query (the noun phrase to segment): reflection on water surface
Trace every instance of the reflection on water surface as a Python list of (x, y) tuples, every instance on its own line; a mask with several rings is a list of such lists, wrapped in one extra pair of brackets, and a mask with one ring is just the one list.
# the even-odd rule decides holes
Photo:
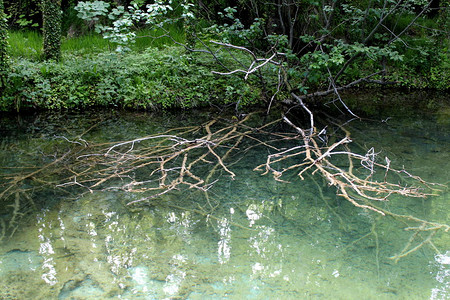
[[(323, 299), (447, 299), (450, 291), (450, 246), (448, 234), (438, 233), (433, 240), (433, 245), (427, 245), (396, 263), (389, 258), (402, 250), (411, 235), (403, 230), (406, 226), (397, 220), (356, 208), (341, 199), (317, 176), (308, 176), (305, 181), (281, 183), (251, 170), (265, 159), (268, 149), (256, 150), (242, 154), (232, 169), (237, 175), (233, 182), (224, 171), (217, 183), (209, 190), (207, 199), (203, 192), (190, 189), (178, 190), (150, 200), (148, 204), (131, 207), (125, 204), (140, 198), (140, 194), (112, 191), (79, 193), (76, 189), (41, 190), (31, 182), (23, 182), (29, 198), (22, 207), (26, 211), (12, 236), (5, 219), (11, 218), (11, 207), (4, 207), (2, 214), (3, 241), (0, 247), (0, 299)], [(191, 122), (188, 118), (157, 117), (144, 114), (113, 115), (106, 116), (68, 116), (63, 124), (44, 115), (23, 122), (23, 130), (12, 130), (13, 123), (2, 122), (4, 135), (0, 157), (2, 178), (6, 178), (13, 167), (29, 167), (50, 162), (49, 151), (53, 149), (54, 136), (82, 136), (87, 141), (118, 141), (164, 130)], [(389, 156), (394, 164), (406, 166), (424, 179), (445, 184), (448, 180), (449, 145), (448, 124), (437, 124), (434, 117), (400, 118), (396, 117), (387, 123), (371, 122), (350, 123), (353, 139), (364, 147), (373, 147)], [(448, 224), (448, 191), (444, 190), (439, 196), (427, 199), (400, 199), (384, 204), (393, 211)], [(89, 129), (100, 120), (101, 125)]]

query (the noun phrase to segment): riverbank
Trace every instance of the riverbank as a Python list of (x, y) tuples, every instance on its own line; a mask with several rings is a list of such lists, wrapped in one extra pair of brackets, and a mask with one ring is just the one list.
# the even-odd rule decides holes
[[(14, 57), (11, 61), (11, 70), (6, 78), (7, 83), (1, 94), (0, 111), (83, 109), (98, 107), (138, 110), (152, 110), (207, 107), (212, 105), (223, 106), (233, 104), (237, 107), (256, 105), (264, 106), (270, 97), (277, 92), (277, 71), (272, 68), (264, 69), (260, 76), (251, 76), (245, 81), (241, 72), (226, 76), (212, 73), (221, 68), (210, 54), (202, 53), (192, 53), (179, 46), (163, 46), (159, 48), (151, 47), (141, 51), (134, 51), (127, 53), (104, 52), (85, 54), (69, 51), (63, 52), (63, 58), (60, 62), (50, 61), (45, 62), (29, 58)], [(437, 67), (440, 72), (421, 73), (394, 68), (391, 73), (384, 77), (390, 88), (436, 91), (448, 91), (450, 86), (450, 72), (445, 72), (446, 64)], [(225, 65), (237, 64), (234, 60), (237, 54), (242, 62), (250, 59), (243, 54), (236, 53), (232, 56), (220, 51), (215, 55)], [(345, 75), (347, 81), (351, 81), (371, 71), (367, 70)], [(380, 85), (372, 83), (364, 83), (359, 86), (379, 89)], [(277, 96), (278, 100), (288, 97), (287, 93), (279, 92)], [(310, 86), (310, 90), (320, 90), (320, 86)]]
[(163, 49), (149, 48), (145, 51), (122, 54), (109, 52), (80, 56), (67, 53), (61, 62), (43, 62), (26, 59), (14, 59), (11, 65), (12, 69), (8, 76), (8, 84), (4, 90), (0, 104), (0, 110), (5, 111), (32, 109), (85, 109), (91, 107), (113, 107), (131, 109), (154, 110), (172, 108), (190, 108), (206, 106), (213, 104), (226, 104), (241, 99), (242, 104), (252, 104), (259, 101), (261, 90), (251, 81), (244, 81), (237, 77), (225, 77), (212, 74), (212, 62), (199, 55), (188, 53), (181, 47), (167, 47)]

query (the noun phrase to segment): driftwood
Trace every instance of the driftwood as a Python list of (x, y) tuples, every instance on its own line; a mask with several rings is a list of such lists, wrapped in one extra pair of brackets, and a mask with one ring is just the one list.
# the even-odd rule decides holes
[[(239, 119), (234, 117), (230, 119), (218, 118), (200, 125), (172, 129), (162, 133), (121, 142), (98, 144), (80, 139), (73, 140), (63, 137), (55, 137), (72, 148), (43, 167), (28, 172), (21, 172), (2, 178), (0, 200), (12, 202), (10, 224), (0, 224), (2, 237), (13, 234), (22, 215), (23, 200), (33, 201), (21, 187), (24, 180), (35, 180), (42, 187), (70, 190), (74, 188), (78, 193), (111, 190), (119, 190), (141, 194), (142, 198), (132, 201), (127, 205), (155, 203), (164, 195), (176, 190), (195, 189), (205, 194), (208, 205), (191, 210), (212, 219), (215, 207), (209, 200), (209, 189), (219, 180), (241, 180), (232, 168), (240, 161), (233, 154), (250, 150), (255, 147), (264, 147), (269, 153), (264, 163), (255, 166), (255, 170), (265, 175), (270, 173), (278, 181), (286, 182), (285, 175), (296, 171), (298, 179), (291, 184), (300, 184), (305, 177), (319, 174), (337, 194), (358, 208), (370, 210), (382, 216), (390, 216), (406, 224), (405, 230), (412, 232), (410, 241), (400, 253), (391, 258), (398, 260), (428, 244), (437, 251), (431, 240), (438, 230), (449, 231), (449, 226), (406, 215), (399, 215), (382, 208), (379, 204), (397, 196), (426, 198), (436, 193), (437, 185), (426, 181), (403, 170), (394, 169), (387, 157), (380, 163), (374, 148), (363, 154), (352, 152), (349, 145), (352, 141), (350, 133), (340, 126), (342, 136), (332, 144), (325, 143), (327, 136), (325, 130), (317, 131), (313, 114), (300, 99), (299, 104), (309, 116), (308, 120), (309, 128), (304, 129), (296, 125), (285, 115), (278, 119), (259, 126), (253, 125), (258, 114), (249, 114)], [(403, 177), (405, 184), (390, 182), (391, 176)], [(279, 129), (282, 123), (288, 124), (293, 130), (273, 130), (276, 125)], [(49, 174), (58, 174), (58, 182), (46, 180)]]

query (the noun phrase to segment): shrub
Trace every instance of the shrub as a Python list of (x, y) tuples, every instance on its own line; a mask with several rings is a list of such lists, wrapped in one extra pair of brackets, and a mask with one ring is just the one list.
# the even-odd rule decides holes
[(180, 46), (159, 50), (152, 47), (141, 53), (118, 54), (114, 53), (103, 53), (82, 57), (71, 55), (65, 56), (61, 62), (50, 61), (46, 62), (32, 62), (23, 58), (14, 58), (12, 65), (12, 70), (7, 78), (8, 84), (0, 104), (0, 110), (35, 108), (52, 109), (80, 109), (95, 106), (112, 106), (122, 108), (151, 109), (186, 108), (205, 106), (212, 103), (221, 104), (240, 101), (242, 105), (254, 104), (259, 101), (261, 92), (252, 82), (246, 82), (238, 77), (226, 77), (212, 74), (209, 58), (188, 54)]

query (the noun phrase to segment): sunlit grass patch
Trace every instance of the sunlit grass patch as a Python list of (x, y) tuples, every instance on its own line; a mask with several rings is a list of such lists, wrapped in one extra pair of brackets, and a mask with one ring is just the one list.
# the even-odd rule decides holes
[[(84, 55), (104, 52), (115, 51), (117, 45), (112, 43), (99, 34), (92, 32), (79, 36), (69, 37), (62, 37), (61, 51), (66, 54)], [(42, 52), (42, 45), (43, 41), (42, 34), (37, 31), (11, 31), (9, 34), (10, 56), (16, 58), (26, 58), (32, 60), (40, 60)], [(166, 33), (161, 29), (142, 29), (138, 31), (136, 41), (128, 46), (132, 51), (140, 52), (150, 47), (154, 47), (159, 48), (164, 46), (173, 44), (174, 40), (178, 42), (184, 42), (185, 38), (184, 30), (178, 26), (171, 25), (166, 28), (173, 40), (168, 37), (163, 37)]]
[(8, 41), (10, 46), (9, 51), (11, 57), (18, 57), (27, 58), (33, 60), (37, 60), (41, 57), (42, 51), (42, 36), (39, 32), (35, 31), (10, 31), (9, 34), (9, 39)]
[(86, 54), (97, 53), (107, 51), (114, 49), (114, 45), (111, 44), (108, 40), (104, 39), (101, 35), (94, 33), (87, 33), (89, 34), (73, 37), (67, 38), (63, 38), (61, 46), (61, 51), (77, 54)]

